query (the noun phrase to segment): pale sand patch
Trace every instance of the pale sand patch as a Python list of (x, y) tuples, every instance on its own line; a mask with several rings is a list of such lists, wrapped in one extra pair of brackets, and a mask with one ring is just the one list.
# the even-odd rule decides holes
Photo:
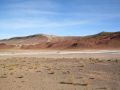
[(40, 57), (57, 58), (65, 57), (68, 58), (66, 57), (73, 58), (84, 58), (82, 57), (87, 58), (91, 58), (89, 57), (98, 58), (120, 58), (120, 50), (88, 50), (74, 51), (47, 51), (43, 50), (45, 51), (39, 50), (20, 50), (16, 51), (12, 50), (14, 51), (0, 51), (0, 56), (25, 56), (34, 57), (32, 56)]

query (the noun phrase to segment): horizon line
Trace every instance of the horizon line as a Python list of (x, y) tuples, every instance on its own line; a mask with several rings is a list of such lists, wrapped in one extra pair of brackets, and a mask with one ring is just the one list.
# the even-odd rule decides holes
[(120, 31), (109, 31), (111, 32), (106, 31), (102, 31), (94, 34), (80, 35), (56, 35), (58, 34), (54, 35), (56, 34), (52, 34), (38, 33), (34, 34), (24, 35), (13, 36), (6, 38), (2, 38), (4, 39), (0, 38), (0, 40), (7, 40), (16, 38), (20, 38), (24, 37), (22, 38), (26, 37), (38, 35), (44, 35), (42, 36), (47, 35), (45, 36), (49, 35), (47, 36), (52, 36), (65, 37), (70, 37), (68, 36), (73, 37), (71, 36), (76, 37), (78, 37), (76, 36), (82, 37), (94, 35), (102, 33), (120, 33)]

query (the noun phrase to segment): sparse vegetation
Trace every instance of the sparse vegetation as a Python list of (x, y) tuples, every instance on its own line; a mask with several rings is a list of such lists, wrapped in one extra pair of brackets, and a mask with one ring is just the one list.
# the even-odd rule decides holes
[(60, 84), (67, 84), (74, 85), (87, 86), (89, 84), (85, 83), (79, 83), (67, 82), (60, 82)]
[[(71, 58), (67, 57), (53, 58), (33, 57), (27, 57), (21, 56), (23, 57), (11, 57), (7, 58), (5, 57), (1, 59), (0, 57), (0, 80), (3, 84), (7, 85), (12, 83), (14, 87), (14, 85), (20, 84), (21, 88), (22, 89), (26, 88), (24, 86), (30, 84), (33, 88), (34, 84), (36, 87), (39, 83), (40, 86), (39, 87), (46, 85), (47, 86), (51, 85), (52, 86), (56, 85), (55, 88), (59, 88), (62, 86), (63, 89), (68, 90), (67, 88), (72, 87), (73, 89), (77, 88), (78, 90), (82, 89), (86, 88), (85, 89), (89, 88), (90, 89), (94, 88), (96, 89), (105, 90), (109, 89), (107, 87), (111, 88), (112, 87), (107, 83), (112, 82), (113, 79), (116, 80), (116, 83), (119, 83), (119, 74), (120, 76), (119, 69), (119, 59), (113, 59), (107, 58), (109, 59), (101, 58), (77, 58), (75, 57)], [(103, 85), (103, 86), (108, 84), (108, 85), (109, 86), (105, 87), (99, 86), (99, 84)], [(110, 74), (109, 71), (109, 69), (110, 70)], [(100, 88), (95, 88), (98, 87)], [(103, 81), (104, 79), (104, 83)], [(37, 81), (37, 85), (36, 83)]]

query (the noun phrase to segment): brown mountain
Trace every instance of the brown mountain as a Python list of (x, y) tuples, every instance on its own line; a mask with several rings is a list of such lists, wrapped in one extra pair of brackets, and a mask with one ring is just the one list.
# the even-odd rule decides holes
[(84, 36), (85, 37), (77, 36), (57, 36), (41, 34), (34, 35), (23, 37), (16, 37), (8, 39), (2, 40), (0, 40), (0, 49), (3, 48), (1, 49), (5, 48), (8, 49), (12, 48), (17, 49), (120, 49), (120, 32), (102, 32), (94, 35)]

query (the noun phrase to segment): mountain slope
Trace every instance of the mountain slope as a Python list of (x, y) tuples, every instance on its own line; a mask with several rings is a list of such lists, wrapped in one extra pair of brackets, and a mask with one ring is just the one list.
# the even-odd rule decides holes
[[(99, 33), (95, 35), (86, 36), (82, 37), (78, 36), (63, 36), (65, 37), (57, 36), (41, 34), (34, 35), (23, 37), (17, 37), (5, 40), (1, 40), (0, 43), (4, 44), (3, 47), (5, 44), (6, 48), (7, 46), (11, 48), (26, 49), (120, 49), (120, 32), (103, 32)], [(1, 48), (1, 44), (0, 46)]]

